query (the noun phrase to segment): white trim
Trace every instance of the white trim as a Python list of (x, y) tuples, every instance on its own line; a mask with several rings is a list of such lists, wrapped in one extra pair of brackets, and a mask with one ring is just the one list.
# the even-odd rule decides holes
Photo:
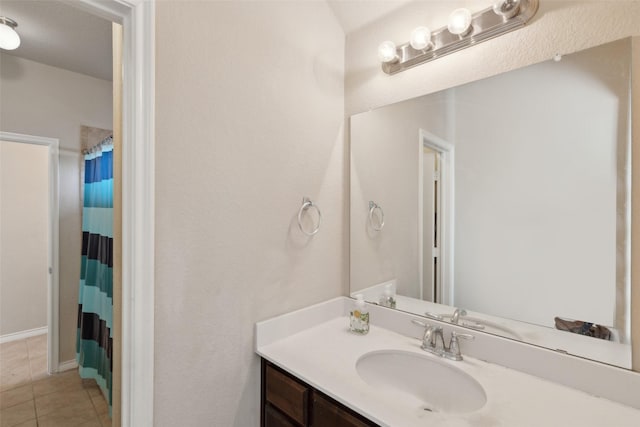
[(121, 427), (144, 427), (153, 425), (154, 365), (154, 197), (155, 61), (155, 0), (81, 0), (70, 2), (88, 12), (123, 25), (123, 114), (122, 187), (122, 375)]
[(36, 328), (7, 334), (0, 336), (0, 344), (24, 339), (36, 336), (47, 334), (48, 330), (48, 326), (43, 326), (45, 327)]
[(57, 372), (59, 373), (79, 368), (78, 367), (78, 364), (76, 360), (72, 359), (64, 362), (62, 362), (58, 365), (56, 373)]
[(417, 223), (418, 233), (418, 267), (419, 299), (423, 301), (425, 296), (424, 293), (424, 147), (422, 131), (423, 130), (419, 129), (418, 153), (417, 157), (418, 161), (418, 204), (417, 208), (418, 212), (418, 219)]
[(154, 366), (154, 218), (155, 191), (154, 185), (155, 75), (154, 71), (155, 57), (155, 3), (136, 0), (132, 13), (124, 22), (125, 41), (124, 45), (123, 132), (123, 243), (122, 254), (123, 286), (122, 387), (122, 427), (153, 426)]
[(58, 148), (59, 144), (59, 139), (0, 131), (0, 140), (47, 146), (49, 159), (49, 183), (48, 200), (49, 212), (48, 237), (49, 241), (48, 254), (48, 265), (51, 271), (48, 276), (47, 297), (47, 369), (49, 373), (55, 373), (58, 365), (59, 353), (59, 198), (58, 194), (59, 180), (58, 166), (59, 160)]
[[(440, 180), (440, 198), (441, 204), (439, 214), (440, 245), (439, 270), (440, 279), (438, 293), (439, 297), (437, 302), (443, 304), (450, 305), (453, 301), (454, 266), (454, 192), (455, 186), (454, 180), (455, 150), (454, 145), (427, 131), (419, 128), (420, 150), (424, 146), (428, 147), (439, 153), (441, 161)], [(422, 155), (419, 161), (422, 165)]]

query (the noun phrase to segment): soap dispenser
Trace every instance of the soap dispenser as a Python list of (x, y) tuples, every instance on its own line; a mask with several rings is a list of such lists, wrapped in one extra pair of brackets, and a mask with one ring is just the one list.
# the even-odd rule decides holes
[(380, 298), (379, 305), (386, 307), (392, 308), (396, 308), (396, 302), (395, 293), (393, 288), (393, 284), (390, 283), (385, 286), (383, 293)]
[(369, 333), (369, 313), (365, 303), (363, 294), (355, 294), (355, 299), (354, 306), (350, 313), (350, 331), (359, 334), (363, 335)]

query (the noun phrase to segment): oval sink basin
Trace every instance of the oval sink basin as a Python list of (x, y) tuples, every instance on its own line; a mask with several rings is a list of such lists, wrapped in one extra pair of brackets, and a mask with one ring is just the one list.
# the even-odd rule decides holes
[(407, 404), (419, 406), (421, 410), (432, 412), (455, 413), (465, 413), (477, 411), (485, 405), (486, 401), (485, 391), (477, 381), (465, 372), (429, 355), (423, 355), (404, 351), (388, 350), (381, 350), (368, 353), (359, 358), (356, 364), (356, 369), (360, 377), (370, 386), (393, 392), (396, 396), (400, 393)]

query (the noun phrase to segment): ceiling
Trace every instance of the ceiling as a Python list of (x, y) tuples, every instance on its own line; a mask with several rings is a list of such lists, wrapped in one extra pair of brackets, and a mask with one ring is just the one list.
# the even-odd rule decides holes
[(106, 80), (112, 80), (112, 51), (111, 40), (112, 23), (59, 1), (23, 0), (0, 0), (0, 16), (6, 16), (18, 22), (16, 30), (21, 38), (21, 46), (13, 51), (2, 51), (5, 53)]
[(346, 34), (351, 33), (378, 19), (394, 10), (411, 2), (413, 0), (326, 0)]
[[(22, 40), (20, 47), (14, 51), (2, 51), (5, 53), (106, 80), (112, 80), (111, 22), (95, 16), (71, 6), (69, 1), (61, 0), (0, 0), (0, 16), (6, 16), (18, 22), (17, 30)], [(353, 32), (410, 2), (412, 0), (326, 0), (346, 34)]]

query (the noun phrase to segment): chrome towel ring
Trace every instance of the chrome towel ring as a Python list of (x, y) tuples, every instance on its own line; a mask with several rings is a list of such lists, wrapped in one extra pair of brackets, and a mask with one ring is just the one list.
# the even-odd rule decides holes
[[(316, 234), (320, 228), (321, 218), (321, 213), (317, 205), (316, 205), (307, 197), (303, 197), (302, 205), (298, 213), (297, 219), (299, 228), (304, 234), (308, 236), (312, 236)], [(302, 214), (311, 208), (314, 208), (317, 212), (318, 217), (318, 221), (316, 227), (311, 231), (305, 230), (302, 224)]]
[[(384, 213), (382, 208), (377, 204), (373, 201), (369, 201), (369, 213), (368, 217), (370, 226), (373, 230), (377, 231), (381, 231), (384, 226)], [(374, 224), (373, 217), (376, 210), (379, 210), (380, 216), (380, 222), (378, 227)]]

